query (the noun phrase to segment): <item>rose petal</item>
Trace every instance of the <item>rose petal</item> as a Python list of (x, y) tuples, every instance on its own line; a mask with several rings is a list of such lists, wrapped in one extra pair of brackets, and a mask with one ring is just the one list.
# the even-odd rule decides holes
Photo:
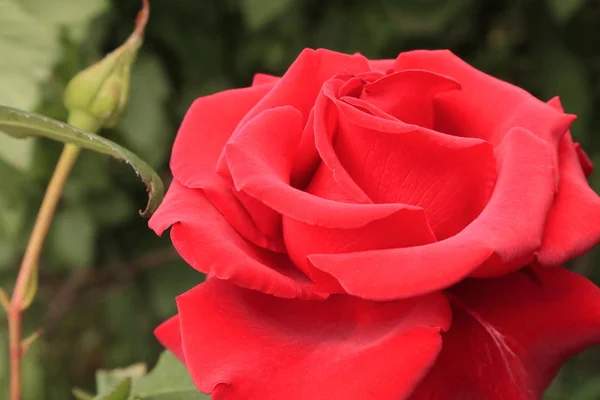
[[(315, 105), (309, 114), (309, 118), (304, 130), (296, 156), (295, 155), (291, 179), (292, 186), (302, 189), (307, 186), (313, 174), (321, 162), (321, 158), (316, 148), (315, 137), (315, 129), (322, 129), (329, 130), (335, 123), (335, 115), (330, 113), (322, 107), (328, 105), (327, 99), (323, 99), (323, 88), (315, 101)], [(371, 72), (367, 72), (354, 75), (347, 74), (337, 75), (327, 81), (323, 86), (328, 87), (332, 81), (336, 82), (336, 86), (337, 92), (334, 96), (348, 97), (344, 91), (352, 91), (354, 85), (360, 90), (366, 79), (375, 79), (380, 78), (383, 74)], [(371, 201), (363, 199), (358, 202), (369, 202)], [(319, 115), (315, 118), (316, 113)]]
[(512, 128), (496, 150), (500, 164), (499, 171), (499, 179), (490, 202), (484, 211), (489, 218), (489, 231), (479, 233), (490, 236), (490, 242), (495, 250), (496, 257), (489, 259), (471, 275), (477, 277), (491, 277), (500, 276), (518, 269), (532, 261), (541, 245), (546, 219), (553, 202), (557, 165), (555, 160), (553, 147), (523, 128)]
[(240, 121), (271, 89), (274, 85), (260, 85), (248, 88), (229, 90), (197, 99), (188, 110), (180, 128), (174, 144), (171, 160), (171, 169), (175, 177), (185, 186), (198, 188), (203, 186), (205, 182), (216, 176), (215, 169), (218, 159), (227, 141)]
[(327, 228), (311, 225), (288, 218), (283, 218), (283, 232), (289, 256), (296, 265), (316, 283), (319, 291), (331, 293), (345, 293), (337, 281), (329, 275), (323, 276), (324, 272), (314, 268), (307, 258), (313, 254), (338, 254), (370, 250), (398, 248), (425, 244), (435, 242), (435, 238), (428, 225), (424, 213), (419, 209), (402, 209), (387, 217), (372, 222), (361, 228), (345, 229)]
[(386, 75), (380, 72), (372, 71), (353, 75), (344, 73), (337, 74), (333, 79), (342, 81), (342, 84), (336, 92), (335, 97), (339, 98), (344, 97), (360, 97), (366, 84), (372, 83), (385, 77)]
[(460, 84), (451, 78), (428, 71), (422, 70), (405, 70), (387, 75), (374, 82), (364, 85), (360, 98), (406, 123), (417, 125), (428, 128), (434, 128), (434, 113), (433, 100), (438, 94), (449, 91), (460, 90)]
[[(584, 173), (585, 161), (583, 167), (570, 134), (568, 131), (559, 146), (559, 167), (560, 181), (558, 191), (549, 214), (542, 245), (538, 255), (538, 261), (543, 265), (559, 265), (586, 252), (600, 242), (600, 198), (588, 184)], [(562, 107), (557, 97), (548, 103), (561, 112)]]
[(470, 274), (481, 276), (496, 276), (509, 273), (533, 260), (535, 252), (540, 247), (546, 215), (552, 203), (554, 167), (551, 162), (549, 145), (524, 129), (514, 128), (505, 137), (497, 152), (498, 170), (500, 174), (490, 201), (478, 218), (456, 235), (444, 240), (423, 246), (332, 255), (313, 255), (308, 257), (313, 265), (336, 278), (347, 293), (363, 298), (381, 300), (404, 298), (448, 287)]
[(154, 331), (154, 334), (161, 344), (170, 351), (185, 365), (185, 355), (183, 349), (183, 345), (180, 327), (180, 320), (178, 314), (161, 323)]
[(239, 189), (236, 178), (240, 173), (245, 175), (254, 176), (259, 173), (250, 157), (235, 157), (236, 152), (243, 151), (254, 153), (268, 163), (269, 172), (275, 174), (277, 179), (289, 185), (293, 160), (302, 134), (302, 114), (296, 109), (290, 106), (284, 106), (265, 111), (247, 123), (237, 136), (231, 139), (224, 153), (228, 159), (230, 167), (225, 178), (231, 178), (239, 192), (238, 197), (261, 231), (271, 235), (281, 236), (281, 215), (272, 208)]
[[(369, 71), (367, 59), (360, 55), (352, 56), (323, 49), (316, 50), (306, 49), (299, 56), (273, 88), (254, 108), (247, 113), (239, 124), (239, 129), (231, 135), (231, 141), (235, 142), (243, 132), (242, 127), (263, 112), (278, 107), (289, 106), (294, 108), (300, 112), (302, 127), (306, 124), (316, 97), (320, 90), (323, 83), (336, 73), (340, 71), (356, 72)], [(279, 229), (278, 217), (265, 207), (249, 198), (242, 195), (239, 200), (243, 203), (261, 232), (270, 237), (277, 236)], [(294, 171), (294, 183), (306, 176), (314, 162), (316, 151), (308, 136), (301, 147), (296, 144), (296, 150), (292, 159), (297, 160), (302, 167)], [(231, 179), (226, 152), (222, 152), (217, 165), (217, 172), (228, 181)]]
[(203, 187), (206, 196), (219, 211), (233, 228), (246, 239), (257, 245), (276, 252), (285, 253), (285, 248), (280, 236), (279, 232), (260, 229), (250, 215), (248, 211), (250, 204), (240, 197), (238, 193), (234, 193), (233, 188), (222, 179), (216, 176), (212, 182), (207, 182)]
[(344, 97), (340, 97), (340, 100), (364, 112), (380, 118), (387, 119), (393, 121), (397, 121), (398, 119), (386, 113), (377, 107), (361, 99), (347, 96), (342, 96)]
[(574, 144), (576, 152), (580, 162), (582, 168), (587, 179), (592, 173), (594, 169), (593, 163), (592, 162), (583, 149), (582, 149), (580, 144), (575, 142)]
[(205, 194), (200, 190), (187, 188), (174, 180), (161, 207), (152, 217), (150, 225), (159, 235), (171, 225), (171, 237), (173, 244), (183, 259), (196, 269), (207, 274), (213, 274), (218, 278), (228, 280), (237, 285), (286, 298), (298, 297), (303, 298), (324, 298), (326, 294), (316, 293), (314, 285), (298, 270), (293, 265), (286, 256), (268, 251), (251, 244), (239, 235), (219, 212), (206, 198)]
[(575, 117), (557, 111), (522, 89), (488, 75), (474, 68), (447, 50), (430, 51), (420, 50), (401, 53), (398, 57), (393, 68), (398, 71), (410, 69), (423, 69), (454, 78), (461, 84), (462, 90), (446, 94), (436, 99), (436, 130), (459, 136), (480, 137), (497, 146), (502, 142), (504, 134), (513, 127), (521, 127), (527, 129), (545, 141), (557, 146)]
[(447, 287), (462, 279), (488, 259), (494, 251), (478, 243), (474, 246), (442, 241), (430, 245), (393, 249), (340, 254), (335, 255), (323, 254), (311, 255), (307, 257), (313, 266), (333, 276), (340, 284), (346, 293), (362, 298), (383, 301), (406, 298)]
[[(373, 221), (362, 227), (346, 229), (315, 226), (287, 217), (283, 217), (283, 235), (288, 254), (292, 261), (317, 284), (320, 291), (325, 291), (329, 293), (345, 293), (337, 281), (320, 270), (314, 268), (306, 257), (312, 254), (335, 254), (360, 251), (403, 247), (427, 244), (437, 241), (429, 225), (423, 209), (418, 207), (403, 205), (404, 207), (389, 216)], [(351, 202), (351, 197), (335, 180), (332, 172), (323, 163), (319, 168), (307, 190), (308, 193), (327, 199), (343, 202)]]
[(383, 60), (369, 60), (369, 65), (371, 69), (371, 70), (375, 71), (384, 72), (384, 73), (393, 68), (395, 61), (394, 59), (385, 59)]
[(320, 158), (315, 146), (314, 129), (314, 109), (309, 113), (309, 118), (305, 126), (295, 155), (293, 155), (293, 161), (290, 179), (290, 184), (294, 187), (302, 190), (308, 185), (313, 175), (321, 162)]
[(257, 227), (242, 205), (235, 197), (230, 187), (215, 171), (217, 160), (226, 142), (243, 116), (271, 89), (273, 85), (265, 84), (256, 87), (226, 91), (197, 99), (187, 113), (183, 121), (174, 144), (171, 160), (171, 169), (174, 177), (187, 187), (204, 189), (208, 197), (236, 230), (247, 239), (260, 246), (277, 251), (282, 251), (282, 243), (275, 238), (265, 236)]
[(600, 343), (600, 290), (585, 278), (561, 268), (538, 268), (534, 271), (535, 279), (521, 271), (504, 277), (486, 280), (468, 280), (451, 289), (453, 310), (452, 328), (443, 336), (442, 351), (433, 369), (418, 387), (411, 400), (484, 399), (536, 400), (541, 398), (545, 389), (566, 360), (585, 348)]
[[(351, 73), (356, 73), (368, 71), (369, 67), (367, 59), (360, 55), (349, 55), (324, 49), (313, 50), (305, 49), (298, 57), (269, 93), (244, 117), (240, 124), (241, 127), (264, 111), (283, 106), (290, 106), (301, 112), (304, 126), (314, 105), (317, 96), (324, 82), (340, 71), (345, 71)], [(218, 161), (218, 171), (222, 174), (227, 174), (227, 161), (224, 153)], [(236, 138), (240, 132), (236, 132), (231, 138)]]
[[(354, 202), (365, 203), (373, 203), (372, 199), (355, 181), (342, 164), (334, 148), (333, 142), (339, 138), (333, 136), (340, 128), (340, 110), (336, 109), (350, 108), (355, 114), (363, 114), (352, 107), (348, 107), (348, 103), (355, 105), (360, 109), (375, 116), (394, 121), (401, 125), (401, 130), (420, 130), (424, 128), (411, 125), (403, 124), (390, 115), (367, 100), (383, 100), (376, 96), (382, 92), (381, 82), (386, 83), (386, 77), (381, 78), (381, 74), (366, 73), (360, 76), (350, 77), (346, 75), (338, 75), (325, 83), (322, 92), (317, 99), (314, 109), (314, 140), (319, 154), (324, 163), (332, 170), (335, 180), (352, 198)], [(422, 71), (407, 71), (390, 76), (392, 87), (395, 82), (399, 82), (401, 86), (406, 81), (420, 80), (423, 84), (417, 84), (421, 90), (428, 86), (438, 86), (438, 88), (455, 88), (456, 83), (445, 78)], [(365, 121), (363, 126), (370, 127), (376, 125), (375, 120), (369, 121), (370, 115), (363, 115), (356, 117)], [(370, 85), (376, 85), (371, 87), (372, 95), (367, 95), (365, 99), (358, 99), (350, 96), (358, 96)], [(484, 196), (489, 197), (493, 183), (493, 177), (490, 178), (491, 185), (482, 185), (488, 191)], [(488, 164), (493, 167), (493, 157), (489, 157)], [(398, 90), (408, 90), (408, 87), (393, 87)], [(386, 199), (377, 202), (397, 202), (394, 200)], [(457, 142), (456, 138), (451, 137), (448, 141)], [(373, 83), (365, 85), (370, 79), (374, 79)], [(432, 96), (429, 96), (429, 100), (424, 103), (431, 103)], [(434, 134), (439, 138), (446, 138), (442, 135)], [(370, 150), (362, 148), (363, 153)], [(484, 167), (481, 171), (487, 171)], [(443, 85), (439, 85), (441, 80)], [(369, 181), (373, 180), (369, 177)]]
[(338, 128), (339, 122), (339, 117), (335, 105), (332, 101), (335, 97), (340, 87), (344, 84), (345, 80), (337, 78), (331, 80), (325, 84), (322, 92), (317, 99), (314, 109), (314, 142), (319, 155), (324, 164), (332, 171), (334, 179), (355, 202), (368, 204), (373, 202), (371, 198), (362, 190), (350, 176), (341, 163), (336, 153), (333, 145), (334, 135)]
[(209, 393), (217, 386), (221, 399), (302, 400), (362, 400), (366, 399), (395, 400), (406, 397), (429, 369), (440, 349), (440, 332), (448, 328), (450, 317), (447, 302), (440, 293), (398, 302), (378, 303), (365, 301), (347, 296), (336, 296), (324, 301), (301, 301), (285, 300), (241, 289), (222, 281), (211, 279), (177, 298), (187, 365), (193, 380), (201, 391)]
[[(477, 217), (488, 201), (493, 190), (496, 177), (496, 167), (492, 146), (487, 142), (477, 139), (469, 139), (441, 134), (424, 128), (367, 114), (339, 100), (337, 104), (340, 120), (335, 139), (335, 154), (341, 167), (374, 203), (402, 203), (418, 206), (424, 209), (430, 224), (438, 239), (444, 239), (457, 233)], [(330, 154), (321, 137), (317, 134), (317, 146), (324, 160), (334, 167)]]
[(324, 82), (339, 72), (356, 73), (369, 71), (368, 59), (361, 55), (349, 55), (325, 49), (314, 50), (310, 49), (305, 49), (294, 62), (272, 90), (245, 116), (244, 121), (248, 121), (264, 111), (273, 108), (283, 106), (291, 106), (299, 110), (304, 118), (305, 122), (317, 96)]
[(274, 84), (278, 82), (281, 78), (276, 76), (271, 75), (262, 73), (258, 73), (253, 76), (252, 86), (253, 86), (272, 83)]
[(401, 204), (356, 204), (339, 202), (318, 197), (292, 187), (289, 183), (290, 161), (302, 135), (301, 117), (298, 111), (288, 106), (275, 108), (265, 111), (245, 125), (238, 137), (227, 145), (226, 152), (229, 163), (229, 169), (237, 190), (246, 193), (278, 213), (314, 225), (335, 228), (356, 228), (385, 217), (407, 207)]

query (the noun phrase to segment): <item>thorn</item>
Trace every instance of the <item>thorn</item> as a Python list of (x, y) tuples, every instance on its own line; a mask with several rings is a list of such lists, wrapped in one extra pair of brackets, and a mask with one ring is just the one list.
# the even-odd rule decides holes
[(2, 306), (2, 307), (5, 311), (8, 314), (11, 307), (10, 301), (7, 294), (4, 290), (0, 288), (0, 302)]
[(78, 400), (93, 400), (94, 396), (79, 388), (73, 388), (72, 391), (73, 396)]
[(32, 343), (36, 341), (41, 335), (43, 330), (39, 329), (32, 334), (26, 338), (21, 342), (21, 349), (23, 354), (25, 354), (28, 350)]

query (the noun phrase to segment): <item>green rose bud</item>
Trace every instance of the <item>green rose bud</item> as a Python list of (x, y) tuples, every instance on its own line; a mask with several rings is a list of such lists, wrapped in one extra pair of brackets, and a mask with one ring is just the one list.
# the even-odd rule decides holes
[(131, 69), (143, 40), (143, 33), (149, 17), (149, 7), (148, 0), (143, 0), (143, 7), (136, 20), (136, 28), (125, 43), (98, 62), (77, 74), (69, 83), (65, 92), (64, 103), (69, 112), (69, 123), (93, 132), (103, 127), (111, 127), (117, 124), (120, 119), (127, 104), (130, 81)]

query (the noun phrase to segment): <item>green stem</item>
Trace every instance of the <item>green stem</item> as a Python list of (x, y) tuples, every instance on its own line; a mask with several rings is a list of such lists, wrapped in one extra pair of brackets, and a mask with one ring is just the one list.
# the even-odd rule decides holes
[[(22, 320), (23, 302), (29, 282), (39, 261), (40, 255), (56, 209), (67, 179), (80, 151), (79, 147), (72, 144), (66, 144), (63, 150), (47, 188), (34, 225), (18, 274), (8, 314), (10, 357), (10, 400), (21, 400), (21, 389), (22, 385), (21, 368), (23, 352), (22, 339)], [(72, 113), (69, 117), (68, 124), (89, 132), (96, 132), (99, 128), (98, 122), (82, 113)]]

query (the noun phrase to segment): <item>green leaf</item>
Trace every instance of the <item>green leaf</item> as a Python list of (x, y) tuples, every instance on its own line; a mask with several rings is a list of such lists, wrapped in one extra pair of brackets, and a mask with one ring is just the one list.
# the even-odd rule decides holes
[(149, 193), (149, 201), (142, 215), (148, 217), (156, 210), (164, 195), (164, 187), (160, 178), (154, 170), (145, 162), (128, 150), (104, 138), (78, 129), (71, 126), (40, 115), (28, 113), (7, 107), (0, 106), (0, 130), (18, 138), (25, 138), (31, 136), (40, 136), (66, 143), (72, 143), (80, 147), (115, 157), (117, 159), (125, 162), (133, 167), (135, 171), (145, 184)]
[(288, 9), (294, 2), (294, 0), (242, 0), (241, 5), (243, 14), (249, 25), (252, 29), (258, 29), (270, 22)]
[[(106, 0), (52, 0), (2, 0), (0, 4), (0, 71), (0, 104), (31, 110), (36, 107), (40, 99), (41, 91), (40, 84), (49, 78), (53, 68), (60, 57), (60, 27), (66, 25), (85, 25), (106, 8)], [(77, 3), (80, 7), (74, 8)]]
[[(0, 104), (31, 110), (38, 104), (41, 94), (40, 84), (49, 77), (53, 66), (58, 60), (60, 48), (58, 38), (48, 26), (42, 24), (22, 8), (19, 0), (4, 1), (0, 1), (0, 68)], [(0, 144), (0, 157), (21, 169), (26, 169), (31, 161), (33, 141), (29, 141), (17, 143), (10, 139), (1, 139)]]
[(5, 0), (0, 3), (0, 55), (0, 88), (0, 103), (26, 109), (33, 109), (39, 100), (40, 92), (39, 84), (48, 78), (55, 63), (60, 55), (59, 38), (50, 26), (43, 24), (23, 8), (20, 0)]
[[(0, 5), (0, 75), (0, 104), (27, 110), (32, 110), (39, 105), (42, 94), (42, 84), (50, 79), (53, 70), (61, 56), (60, 28), (66, 26), (80, 33), (72, 35), (74, 40), (82, 40), (90, 21), (106, 9), (107, 4), (106, 0), (52, 0), (1, 0)], [(7, 139), (0, 139), (0, 158), (7, 160), (12, 164), (22, 169), (30, 166), (33, 140), (16, 143)]]
[(94, 400), (126, 400), (129, 398), (131, 391), (131, 385), (132, 379), (128, 377), (120, 381), (114, 388), (114, 389), (104, 394), (100, 394), (95, 397), (94, 396)]
[[(146, 368), (144, 364), (136, 364), (127, 368), (108, 371), (104, 370), (97, 371), (96, 378), (98, 394), (94, 400), (168, 400), (210, 400), (210, 396), (200, 393), (193, 383), (185, 366), (173, 355), (166, 350), (160, 357), (155, 368), (146, 375)], [(131, 380), (131, 386), (127, 393), (128, 397), (103, 397), (109, 394), (113, 395), (122, 383), (124, 379)]]
[(136, 379), (133, 383), (132, 395), (134, 399), (149, 400), (209, 400), (210, 396), (200, 393), (193, 383), (186, 368), (172, 353), (165, 351), (161, 355), (155, 368), (146, 376)]
[(72, 391), (73, 396), (78, 400), (93, 400), (94, 398), (94, 396), (93, 395), (88, 393), (81, 389), (77, 388), (73, 388)]
[(146, 365), (142, 363), (137, 363), (126, 368), (110, 370), (98, 370), (96, 373), (96, 382), (98, 394), (105, 394), (112, 391), (114, 388), (126, 378), (133, 379), (140, 377), (146, 374), (147, 370)]

